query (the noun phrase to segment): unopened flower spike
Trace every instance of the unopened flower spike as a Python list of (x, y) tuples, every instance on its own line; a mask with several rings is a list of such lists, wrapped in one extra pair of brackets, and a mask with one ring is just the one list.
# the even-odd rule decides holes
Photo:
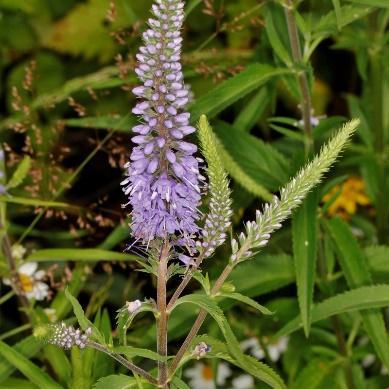
[(62, 322), (45, 327), (41, 327), (34, 331), (34, 336), (45, 339), (47, 343), (52, 344), (65, 349), (69, 349), (73, 347), (78, 347), (81, 349), (85, 348), (87, 345), (90, 337), (92, 333), (92, 329), (88, 328), (84, 331), (75, 328), (71, 326), (67, 326), (66, 324)]
[(197, 146), (183, 140), (185, 136), (194, 132), (195, 128), (189, 125), (190, 114), (184, 110), (189, 100), (189, 93), (184, 84), (181, 61), (182, 36), (180, 32), (184, 18), (184, 2), (179, 0), (157, 0), (152, 8), (153, 18), (148, 19), (149, 29), (143, 33), (143, 43), (137, 55), (138, 65), (135, 70), (143, 85), (133, 89), (133, 93), (140, 99), (132, 112), (140, 117), (141, 123), (132, 129), (136, 135), (132, 139), (137, 146), (132, 151), (131, 160), (126, 166), (126, 178), (122, 183), (125, 193), (129, 198), (127, 205), (131, 205), (131, 227), (134, 238), (147, 246), (156, 238), (168, 239), (175, 245), (194, 247), (194, 236), (198, 231), (197, 221), (199, 217), (198, 207), (200, 200), (200, 177), (198, 161), (193, 155), (197, 150)]

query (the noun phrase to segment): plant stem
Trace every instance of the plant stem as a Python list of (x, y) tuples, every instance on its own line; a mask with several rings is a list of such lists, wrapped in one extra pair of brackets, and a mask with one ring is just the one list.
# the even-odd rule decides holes
[(119, 354), (112, 351), (98, 343), (93, 341), (89, 341), (86, 346), (93, 348), (106, 354), (120, 363), (129, 370), (136, 374), (141, 376), (153, 384), (158, 384), (158, 381), (150, 374), (141, 368), (130, 362)]
[[(167, 330), (168, 320), (166, 296), (167, 274), (167, 268), (170, 248), (168, 242), (165, 241), (161, 250), (158, 265), (157, 290), (157, 307), (159, 315), (157, 321), (157, 348), (160, 356), (167, 358)], [(168, 388), (168, 368), (166, 360), (158, 362), (158, 379), (159, 383), (162, 388)]]
[(175, 303), (182, 293), (192, 278), (193, 275), (195, 271), (201, 264), (204, 258), (203, 254), (196, 259), (195, 265), (194, 265), (188, 270), (184, 276), (184, 277), (179, 285), (175, 291), (168, 304), (167, 309), (169, 311), (172, 309)]
[[(299, 83), (302, 98), (301, 107), (304, 125), (305, 139), (305, 147), (307, 156), (312, 151), (313, 143), (311, 117), (312, 113), (312, 105), (309, 84), (306, 71), (298, 70), (297, 78)], [(294, 65), (297, 67), (301, 65), (303, 60), (302, 53), (296, 21), (294, 14), (294, 5), (293, 0), (286, 0), (285, 5), (285, 13), (288, 29), (289, 37)]]
[[(207, 315), (207, 310), (201, 309), (196, 320), (187, 336), (173, 360), (173, 361), (169, 369), (170, 376), (174, 373), (192, 342), (195, 337), (200, 329)], [(229, 264), (226, 267), (220, 275), (212, 289), (211, 293), (211, 297), (215, 297), (233, 269), (233, 266)]]
[(384, 83), (383, 36), (385, 29), (380, 28), (379, 17), (379, 13), (374, 11), (369, 17), (369, 33), (372, 44), (368, 51), (369, 57), (369, 81), (368, 97), (371, 102), (371, 107), (370, 116), (375, 139), (375, 147), (378, 169), (377, 174), (380, 187), (377, 193), (376, 205), (377, 209), (377, 225), (379, 242), (383, 244), (387, 243), (388, 235), (388, 217), (389, 213), (387, 205), (386, 195), (387, 191), (385, 187), (387, 181), (386, 177), (384, 152), (386, 140), (385, 138), (384, 121)]
[(1, 243), (3, 252), (8, 264), (9, 269), (11, 273), (11, 284), (14, 291), (17, 295), (20, 301), (22, 306), (26, 309), (26, 314), (29, 308), (29, 304), (28, 300), (24, 294), (22, 289), (20, 285), (16, 264), (12, 254), (12, 247), (11, 242), (8, 235), (2, 222), (0, 220), (0, 230), (3, 230), (2, 237), (2, 241)]

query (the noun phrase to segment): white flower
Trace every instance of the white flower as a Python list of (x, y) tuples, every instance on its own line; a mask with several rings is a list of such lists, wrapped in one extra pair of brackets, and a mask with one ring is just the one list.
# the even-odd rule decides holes
[[(214, 389), (216, 388), (214, 380), (215, 380), (214, 372), (212, 366), (201, 362), (195, 364), (192, 368), (185, 370), (184, 375), (189, 378), (190, 378), (189, 385), (191, 389)], [(222, 362), (218, 364), (217, 372), (216, 377), (216, 385), (225, 385), (227, 378), (231, 375), (231, 371), (228, 364)]]
[(232, 388), (230, 389), (253, 389), (255, 384), (254, 379), (253, 377), (247, 374), (245, 374), (237, 377), (232, 380)]
[(246, 340), (240, 343), (241, 347), (243, 351), (249, 351), (250, 354), (254, 356), (258, 359), (261, 360), (265, 358), (265, 353), (261, 346), (260, 346), (259, 342), (257, 338), (253, 337)]
[(142, 303), (140, 300), (136, 300), (134, 301), (128, 302), (127, 300), (126, 305), (126, 307), (129, 313), (132, 314), (134, 313), (141, 307)]
[(273, 362), (277, 362), (280, 358), (282, 354), (286, 351), (288, 345), (289, 339), (287, 336), (283, 336), (278, 339), (275, 343), (269, 345), (268, 347), (268, 351), (270, 358)]
[[(21, 290), (28, 299), (43, 300), (49, 295), (49, 286), (45, 283), (41, 281), (45, 275), (45, 272), (42, 270), (37, 271), (38, 265), (36, 262), (26, 262), (19, 267), (17, 273)], [(4, 283), (7, 285), (11, 285), (11, 280), (8, 279), (4, 279)]]
[(21, 260), (23, 259), (26, 252), (26, 251), (25, 247), (19, 244), (16, 244), (12, 246), (12, 257), (17, 260)]
[[(280, 358), (282, 354), (286, 351), (289, 339), (289, 338), (285, 336), (279, 338), (276, 342), (267, 345), (267, 351), (271, 360), (276, 363)], [(241, 343), (242, 350), (247, 351), (258, 359), (261, 360), (265, 358), (265, 353), (259, 342), (257, 338), (249, 338)]]

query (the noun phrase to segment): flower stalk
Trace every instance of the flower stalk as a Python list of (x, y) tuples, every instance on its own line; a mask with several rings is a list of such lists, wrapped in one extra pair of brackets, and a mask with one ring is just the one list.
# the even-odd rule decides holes
[(158, 362), (158, 379), (159, 383), (162, 388), (168, 388), (167, 378), (168, 380), (168, 372), (166, 358), (167, 360), (167, 331), (168, 319), (166, 295), (167, 279), (168, 278), (167, 269), (170, 248), (168, 243), (165, 242), (161, 251), (158, 264), (157, 283), (157, 307), (158, 311), (157, 328), (157, 345), (158, 353), (166, 359)]
[[(312, 123), (312, 103), (308, 79), (306, 71), (298, 69), (297, 77), (300, 88), (302, 100), (301, 105), (305, 136), (305, 145), (306, 155), (309, 155), (313, 148)], [(288, 30), (293, 61), (295, 66), (298, 67), (302, 64), (303, 59), (296, 20), (294, 14), (294, 4), (293, 0), (285, 0), (285, 14)]]

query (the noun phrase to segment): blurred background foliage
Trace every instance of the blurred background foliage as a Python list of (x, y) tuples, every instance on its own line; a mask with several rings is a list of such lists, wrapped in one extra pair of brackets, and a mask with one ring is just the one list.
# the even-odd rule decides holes
[[(221, 142), (220, 152), (233, 186), (234, 225), (238, 233), (242, 220), (246, 220), (301, 167), (309, 154), (318, 148), (349, 117), (360, 117), (362, 124), (345, 156), (304, 207), (305, 216), (297, 217), (275, 236), (265, 253), (234, 271), (230, 286), (259, 300), (276, 314), (272, 317), (259, 317), (246, 307), (225, 302), (225, 314), (242, 339), (257, 339), (266, 359), (292, 387), (307, 388), (383, 388), (388, 386), (389, 345), (384, 327), (389, 313), (377, 310), (379, 319), (369, 327), (360, 311), (343, 314), (312, 324), (308, 340), (301, 330), (293, 334), (281, 358), (270, 357), (271, 337), (300, 313), (308, 315), (303, 327), (308, 333), (314, 304), (345, 290), (389, 281), (389, 213), (388, 134), (389, 130), (388, 5), (387, 0), (317, 0), (295, 1), (298, 11), (294, 15), (300, 34), (302, 57), (298, 62), (291, 53), (283, 1), (229, 0), (188, 0), (184, 39), (184, 71), (195, 98), (190, 107), (194, 121), (203, 113), (208, 115)], [(136, 260), (144, 255), (138, 247), (121, 254), (131, 244), (120, 186), (124, 165), (131, 151), (131, 128), (136, 119), (129, 113), (135, 101), (130, 89), (138, 83), (134, 75), (135, 57), (152, 1), (148, 0), (0, 0), (0, 140), (5, 153), (4, 184), (0, 186), (2, 235), (10, 237), (16, 262), (37, 261), (51, 290), (48, 301), (21, 300), (23, 313), (15, 309), (18, 300), (7, 286), (2, 286), (0, 300), (0, 339), (14, 345), (20, 357), (31, 359), (64, 387), (89, 388), (98, 379), (118, 371), (105, 358), (72, 353), (69, 359), (62, 351), (38, 344), (30, 334), (33, 326), (50, 320), (49, 311), (58, 319), (69, 318), (71, 309), (62, 292), (67, 282), (84, 307), (87, 315), (109, 332), (117, 310), (128, 300), (154, 296), (154, 285), (138, 269)], [(40, 381), (0, 348), (0, 387), (35, 388)], [(313, 148), (307, 151), (307, 137), (301, 121), (301, 92), (297, 76), (306, 73), (312, 93)], [(147, 316), (134, 323), (127, 339), (138, 347), (153, 347), (154, 326)], [(185, 307), (171, 318), (170, 329), (173, 349), (194, 320), (191, 311)], [(204, 265), (212, 278), (218, 275), (230, 250), (226, 247)], [(6, 279), (14, 273), (4, 257), (0, 263), (0, 274)], [(389, 296), (382, 297), (383, 302), (364, 306), (378, 308), (388, 305)], [(70, 373), (81, 357), (85, 371)], [(208, 321), (209, 333), (218, 334), (212, 321)], [(313, 243), (313, 253), (303, 247)], [(218, 366), (211, 365), (215, 376)]]

